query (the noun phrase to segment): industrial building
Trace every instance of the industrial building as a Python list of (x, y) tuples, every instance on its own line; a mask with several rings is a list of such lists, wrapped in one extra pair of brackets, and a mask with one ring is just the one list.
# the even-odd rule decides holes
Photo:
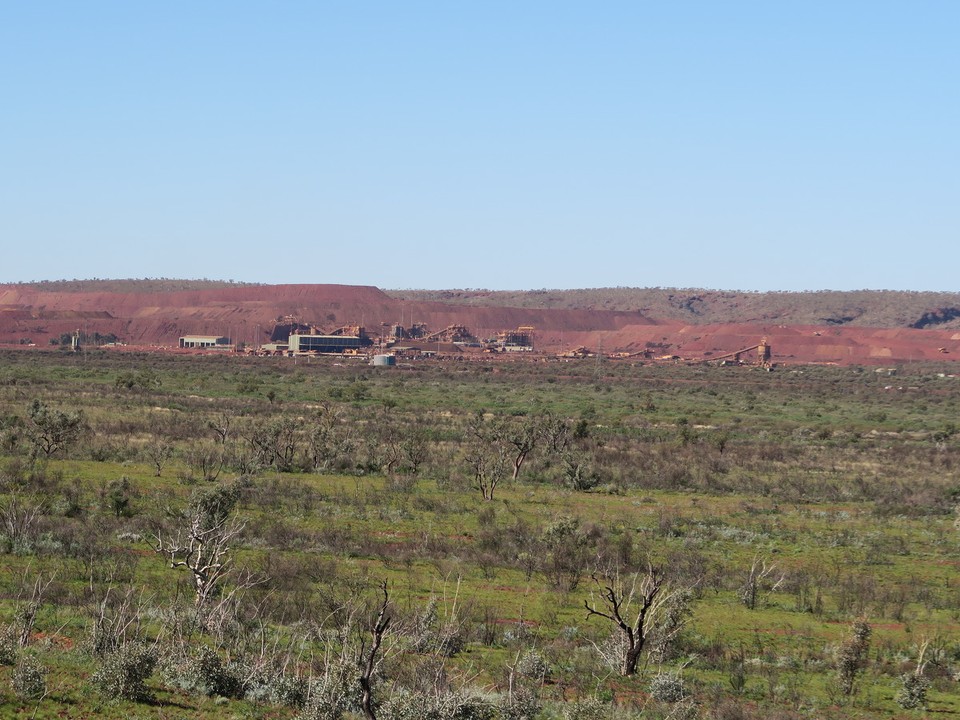
[(179, 348), (226, 348), (231, 345), (231, 341), (230, 337), (190, 335), (191, 336), (184, 336), (179, 338)]
[(290, 352), (294, 354), (311, 353), (334, 353), (359, 352), (365, 345), (363, 334), (354, 336), (344, 335), (296, 334), (290, 334), (288, 340), (288, 347)]
[(532, 351), (534, 348), (534, 328), (531, 326), (521, 326), (514, 330), (508, 330), (497, 333), (496, 345), (503, 351)]
[(392, 354), (378, 354), (373, 356), (371, 365), (378, 367), (392, 367), (396, 365), (396, 356)]

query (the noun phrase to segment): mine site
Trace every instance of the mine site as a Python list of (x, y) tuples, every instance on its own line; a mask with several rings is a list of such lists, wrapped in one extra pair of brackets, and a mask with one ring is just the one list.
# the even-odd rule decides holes
[(0, 19), (3, 89), (0, 230), (0, 720), (918, 720), (960, 718), (960, 92), (960, 2), (435, 2), (53, 2), (4, 2)]
[(46, 718), (225, 717), (306, 720), (550, 720), (882, 718), (960, 712), (960, 540), (958, 518), (960, 297), (941, 293), (762, 293), (626, 288), (556, 291), (390, 291), (346, 285), (254, 285), (178, 280), (91, 280), (5, 285), (0, 293), (0, 715)]
[[(288, 357), (323, 355), (386, 363), (434, 357), (479, 360), (503, 358), (542, 360), (597, 358), (643, 362), (746, 364), (772, 368), (779, 364), (886, 364), (960, 358), (960, 296), (878, 293), (852, 300), (861, 304), (850, 315), (851, 296), (837, 293), (827, 299), (817, 294), (743, 294), (750, 308), (738, 309), (737, 293), (659, 290), (653, 308), (605, 309), (612, 301), (602, 297), (581, 307), (528, 307), (537, 300), (543, 305), (543, 290), (509, 301), (488, 292), (388, 293), (372, 287), (332, 285), (292, 285), (227, 287), (150, 291), (148, 282), (129, 281), (127, 292), (82, 288), (82, 284), (65, 284), (62, 290), (0, 285), (0, 343), (43, 348), (123, 347), (153, 350), (199, 350)], [(819, 318), (813, 317), (808, 306), (826, 302)], [(710, 296), (720, 296), (709, 311)]]

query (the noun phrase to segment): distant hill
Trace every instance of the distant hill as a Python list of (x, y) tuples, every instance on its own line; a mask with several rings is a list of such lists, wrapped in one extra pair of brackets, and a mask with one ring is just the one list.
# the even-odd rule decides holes
[(530, 326), (536, 349), (545, 353), (601, 353), (643, 359), (679, 358), (688, 361), (713, 361), (770, 346), (776, 363), (886, 364), (903, 361), (960, 359), (960, 294), (877, 291), (793, 293), (745, 293), (699, 290), (613, 288), (609, 289), (508, 292), (468, 290), (386, 292), (371, 286), (325, 285), (258, 285), (205, 280), (81, 280), (0, 285), (0, 344), (53, 348), (78, 330), (86, 337), (114, 338), (130, 346), (176, 347), (180, 336), (191, 334), (226, 336), (241, 344), (267, 343), (277, 322), (303, 322), (330, 331), (345, 325), (363, 325), (375, 338), (396, 324), (423, 324), (432, 331), (464, 325), (478, 338), (489, 338), (507, 330)]
[[(244, 342), (266, 342), (275, 323), (290, 317), (331, 330), (343, 325), (363, 325), (375, 334), (395, 323), (423, 323), (435, 331), (454, 324), (465, 324), (483, 336), (519, 326), (536, 326), (539, 331), (564, 333), (620, 330), (626, 326), (651, 325), (652, 321), (635, 312), (518, 308), (498, 306), (467, 308), (447, 303), (398, 300), (371, 286), (323, 285), (244, 285), (225, 283), (209, 287), (202, 284), (209, 281), (93, 281), (0, 285), (0, 342), (49, 345), (51, 340), (76, 331), (114, 336), (129, 344), (176, 346), (178, 337), (188, 334), (228, 336)], [(158, 282), (167, 284), (170, 289), (153, 289)]]
[(635, 311), (656, 320), (690, 324), (765, 323), (861, 327), (960, 328), (960, 293), (887, 291), (880, 290), (788, 292), (747, 292), (667, 288), (617, 288), (511, 291), (467, 290), (387, 290), (387, 294), (397, 299), (440, 302), (478, 307), (492, 306), (539, 309), (569, 309)]
[(156, 278), (132, 279), (77, 279), (11, 283), (2, 287), (15, 288), (40, 292), (69, 293), (87, 292), (108, 293), (144, 293), (190, 291), (238, 287), (252, 287), (260, 285), (259, 283), (247, 283), (228, 280)]

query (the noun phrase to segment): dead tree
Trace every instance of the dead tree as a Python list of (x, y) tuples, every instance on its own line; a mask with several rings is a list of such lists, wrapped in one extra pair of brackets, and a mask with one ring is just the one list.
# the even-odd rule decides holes
[(359, 681), (362, 689), (361, 705), (364, 716), (368, 720), (377, 720), (372, 705), (372, 690), (371, 681), (376, 665), (376, 660), (382, 644), (383, 638), (390, 625), (392, 619), (387, 613), (389, 599), (386, 581), (382, 581), (380, 585), (383, 597), (377, 616), (371, 627), (372, 640), (369, 651), (365, 653), (361, 645), (361, 659), (363, 664)]
[(137, 596), (135, 588), (129, 586), (123, 594), (113, 592), (114, 588), (108, 587), (102, 596), (98, 596), (91, 576), (89, 591), (93, 601), (91, 609), (92, 620), (90, 625), (88, 642), (90, 651), (94, 654), (101, 657), (120, 648), (132, 638), (142, 638), (142, 618), (143, 598)]
[[(655, 617), (665, 598), (663, 592), (665, 581), (662, 571), (649, 565), (646, 574), (634, 573), (628, 588), (618, 577), (604, 585), (595, 574), (593, 578), (600, 592), (603, 609), (584, 601), (588, 616), (599, 616), (613, 623), (619, 631), (624, 645), (619, 671), (622, 676), (630, 676), (636, 673), (638, 663), (655, 623)], [(639, 604), (634, 614), (634, 604)]]
[(12, 494), (4, 501), (0, 502), (0, 528), (6, 537), (6, 543), (9, 547), (2, 550), (6, 552), (13, 552), (18, 544), (27, 543), (33, 539), (39, 531), (39, 525), (46, 510), (45, 505), (42, 501), (24, 501), (17, 494)]
[(777, 574), (777, 564), (768, 564), (766, 560), (762, 560), (759, 556), (755, 556), (745, 581), (739, 590), (739, 596), (741, 601), (748, 609), (753, 610), (768, 595), (777, 591), (785, 581), (785, 575), (781, 573)]
[(219, 591), (224, 579), (230, 571), (230, 551), (245, 525), (231, 514), (236, 500), (235, 492), (228, 488), (220, 488), (200, 496), (193, 502), (183, 525), (171, 536), (165, 536), (162, 530), (158, 530), (154, 536), (154, 548), (157, 553), (166, 556), (171, 568), (185, 567), (190, 571), (195, 594), (195, 608), (200, 612)]
[(495, 451), (491, 451), (482, 447), (475, 447), (470, 451), (469, 460), (474, 477), (474, 487), (480, 491), (484, 500), (493, 500), (495, 490), (505, 475), (505, 465), (503, 456)]
[[(21, 588), (18, 594), (16, 607), (15, 622), (19, 626), (16, 637), (19, 647), (26, 647), (30, 641), (38, 613), (45, 603), (49, 589), (55, 578), (55, 573), (44, 579), (42, 573), (37, 575), (31, 586), (27, 581), (27, 571), (25, 571), (23, 577)], [(28, 587), (31, 589), (29, 599), (24, 598)]]

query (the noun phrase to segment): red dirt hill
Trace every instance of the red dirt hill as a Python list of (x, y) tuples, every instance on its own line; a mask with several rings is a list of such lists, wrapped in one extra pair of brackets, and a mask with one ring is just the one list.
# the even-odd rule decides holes
[(899, 361), (960, 359), (960, 334), (955, 330), (802, 325), (746, 324), (689, 325), (675, 321), (658, 322), (637, 311), (586, 309), (549, 309), (463, 305), (432, 301), (396, 299), (373, 287), (334, 285), (235, 286), (158, 292), (61, 291), (22, 285), (0, 286), (0, 343), (16, 343), (28, 339), (39, 346), (50, 346), (50, 339), (80, 329), (86, 333), (115, 334), (124, 342), (136, 345), (176, 347), (179, 336), (189, 334), (222, 335), (249, 343), (266, 342), (276, 321), (290, 315), (329, 330), (347, 324), (363, 324), (371, 335), (379, 334), (382, 325), (424, 323), (433, 331), (454, 324), (465, 325), (481, 338), (523, 325), (535, 326), (537, 349), (555, 352), (581, 346), (604, 353), (649, 351), (656, 355), (674, 354), (686, 359), (707, 359), (756, 345), (764, 337), (768, 338), (776, 362), (812, 362), (886, 364)]
[(273, 286), (250, 286), (157, 293), (69, 292), (38, 291), (19, 286), (0, 286), (0, 342), (17, 342), (25, 337), (40, 345), (49, 343), (49, 338), (80, 329), (87, 333), (113, 333), (129, 344), (176, 345), (179, 337), (186, 334), (223, 335), (249, 342), (255, 341), (266, 342), (275, 322), (290, 315), (328, 329), (349, 324), (363, 324), (372, 335), (378, 333), (382, 324), (423, 322), (435, 331), (453, 324), (464, 324), (480, 335), (527, 325), (550, 331), (605, 331), (652, 322), (636, 312), (611, 312), (584, 310), (544, 310), (497, 307), (464, 308), (436, 302), (414, 302), (393, 299), (375, 287), (332, 285), (277, 285)]

